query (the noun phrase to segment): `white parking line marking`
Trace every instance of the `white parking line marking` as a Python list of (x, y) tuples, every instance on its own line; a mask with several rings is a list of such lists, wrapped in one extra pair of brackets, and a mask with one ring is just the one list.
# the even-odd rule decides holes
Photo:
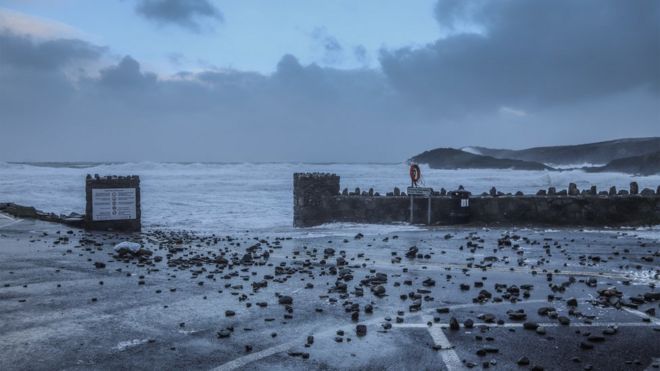
[(8, 222), (4, 224), (0, 225), (0, 228), (4, 228), (13, 225), (22, 221), (22, 219), (14, 218), (6, 214), (2, 213), (0, 213), (0, 217), (1, 217), (6, 220), (8, 220)]
[(3, 213), (0, 213), (0, 217), (11, 220), (13, 220), (11, 221), (15, 220), (15, 219), (8, 215)]
[[(461, 370), (465, 370), (467, 369), (462, 363), (456, 352), (443, 331), (442, 327), (438, 326), (430, 326), (428, 329), (429, 333), (433, 340), (436, 346), (440, 346), (440, 354), (445, 365), (449, 371)], [(424, 321), (433, 320), (429, 316), (424, 316)]]
[(278, 353), (283, 352), (291, 348), (297, 344), (303, 343), (306, 340), (302, 338), (285, 343), (257, 352), (235, 359), (211, 370), (212, 371), (230, 371), (238, 369), (250, 363), (275, 354)]
[(653, 358), (650, 364), (644, 371), (647, 371), (658, 370), (658, 367), (653, 365), (660, 365), (660, 358)]
[[(392, 328), (428, 328), (431, 336), (436, 344), (442, 346), (441, 354), (445, 363), (450, 370), (465, 370), (465, 368), (443, 332), (442, 326), (448, 327), (448, 324), (435, 324), (430, 327), (425, 323), (408, 323), (406, 324), (392, 324)], [(304, 343), (305, 338), (296, 340), (285, 343), (257, 352), (237, 358), (211, 370), (214, 371), (225, 371), (234, 370), (250, 363), (275, 354), (286, 351), (298, 344)], [(514, 303), (506, 302), (491, 302), (479, 304), (469, 303), (442, 306), (452, 310), (457, 309), (503, 305), (506, 304), (511, 305)], [(605, 327), (613, 325), (624, 326), (628, 325), (633, 326), (641, 326), (650, 325), (647, 323), (608, 323), (597, 324)], [(521, 301), (515, 304), (524, 305), (538, 303), (547, 303), (547, 299), (535, 299)], [(383, 321), (385, 317), (377, 317), (365, 322), (365, 324), (371, 324)], [(318, 335), (335, 332), (335, 329), (312, 333)], [(576, 327), (581, 326), (597, 326), (594, 324), (584, 324), (576, 323), (571, 325)], [(432, 317), (427, 314), (423, 316), (426, 322), (433, 322)], [(540, 324), (547, 327), (560, 326), (556, 323)], [(589, 302), (590, 298), (581, 298), (577, 301), (581, 303)], [(475, 326), (481, 325), (498, 326), (497, 324), (475, 324)], [(511, 327), (523, 326), (521, 324), (511, 324)], [(426, 312), (435, 311), (435, 307)], [(347, 330), (350, 326), (344, 326)]]
[(633, 309), (624, 307), (621, 309), (623, 309), (628, 312), (642, 318), (648, 318), (652, 323), (656, 325), (660, 325), (660, 320), (657, 318), (649, 315), (640, 311)]
[[(614, 326), (621, 327), (639, 327), (654, 326), (650, 323), (640, 322), (605, 322), (583, 323), (571, 323), (568, 325), (563, 325), (559, 323), (552, 322), (550, 323), (536, 323), (540, 326), (545, 327), (610, 327)], [(408, 324), (394, 324), (392, 328), (426, 328), (435, 327), (448, 328), (450, 324), (444, 323), (434, 323), (431, 327), (424, 323), (410, 323)], [(502, 324), (490, 323), (474, 323), (473, 327), (487, 326), (485, 327), (519, 328), (524, 326), (524, 323), (506, 323)]]

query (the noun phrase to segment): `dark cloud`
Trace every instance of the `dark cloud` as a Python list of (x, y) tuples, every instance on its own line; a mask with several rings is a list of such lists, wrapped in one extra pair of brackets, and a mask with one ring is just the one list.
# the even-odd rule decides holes
[(66, 67), (72, 63), (87, 60), (92, 60), (96, 59), (104, 52), (104, 48), (98, 47), (81, 40), (73, 39), (61, 39), (45, 41), (40, 43), (36, 43), (28, 36), (15, 34), (8, 31), (4, 31), (0, 30), (0, 65), (4, 65), (10, 67), (17, 67), (39, 69), (49, 69)]
[[(83, 78), (69, 79), (62, 69), (52, 66), (34, 74), (32, 68), (17, 66), (10, 74), (0, 67), (0, 115), (4, 137), (10, 138), (0, 149), (0, 159), (101, 160), (236, 161), (326, 161), (330, 159), (341, 161), (360, 161), (363, 146), (376, 147), (369, 154), (388, 155), (388, 147), (369, 144), (379, 139), (375, 133), (402, 122), (414, 121), (408, 111), (399, 105), (396, 93), (391, 90), (382, 74), (372, 70), (342, 70), (302, 64), (294, 56), (286, 55), (280, 61), (275, 72), (269, 75), (231, 70), (209, 70), (195, 73), (182, 72), (169, 77), (158, 78), (152, 73), (143, 70), (138, 61), (128, 56), (113, 64)], [(33, 42), (24, 45), (27, 50), (41, 45)]]
[(118, 65), (105, 68), (100, 71), (100, 78), (99, 83), (104, 86), (111, 88), (115, 88), (124, 89), (124, 88), (137, 89), (149, 88), (155, 86), (156, 79), (156, 75), (152, 73), (143, 73), (140, 69), (140, 65), (136, 60), (129, 56), (126, 56), (120, 61)]
[[(422, 48), (407, 48), (382, 52), (381, 59), (383, 70), (395, 87), (435, 114), (457, 117), (476, 112), (492, 112), (503, 106), (534, 109), (551, 105), (572, 104), (642, 87), (659, 92), (660, 78), (660, 3), (653, 0), (627, 1), (573, 0), (541, 1), (512, 0), (471, 2), (452, 0), (438, 2), (436, 16), (442, 27), (455, 33)], [(482, 29), (483, 33), (459, 32), (463, 29)]]
[(201, 21), (205, 19), (209, 20), (222, 21), (223, 17), (222, 12), (208, 0), (138, 0), (136, 7), (137, 13), (148, 19), (156, 22), (160, 24), (174, 24), (199, 33), (202, 28)]
[[(272, 74), (210, 68), (200, 72), (182, 72), (169, 76), (155, 76), (130, 55), (110, 63), (104, 49), (79, 40), (37, 41), (0, 31), (0, 126), (3, 140), (0, 150), (0, 160), (103, 161), (400, 161), (433, 147), (477, 145), (519, 148), (529, 146), (604, 140), (619, 137), (660, 135), (658, 35), (657, 31), (658, 7), (654, 2), (559, 1), (551, 2), (490, 1), (466, 10), (463, 2), (439, 3), (436, 18), (453, 33), (427, 46), (386, 51), (381, 55), (382, 70), (362, 68), (349, 70), (302, 63), (293, 55), (283, 55)], [(106, 66), (87, 73), (71, 74), (88, 64)], [(464, 30), (483, 30), (479, 33), (468, 33)]]

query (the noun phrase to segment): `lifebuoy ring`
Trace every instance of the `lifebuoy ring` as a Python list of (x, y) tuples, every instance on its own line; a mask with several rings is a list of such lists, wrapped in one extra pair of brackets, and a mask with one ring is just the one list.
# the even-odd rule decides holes
[(410, 177), (413, 184), (415, 186), (420, 179), (421, 177), (421, 171), (420, 167), (416, 164), (411, 164), (410, 167)]

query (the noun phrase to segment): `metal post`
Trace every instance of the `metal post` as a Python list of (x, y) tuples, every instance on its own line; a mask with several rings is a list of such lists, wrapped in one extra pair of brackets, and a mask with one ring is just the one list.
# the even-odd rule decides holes
[(410, 224), (413, 224), (413, 197), (414, 196), (410, 195)]
[(427, 221), (427, 225), (430, 225), (431, 223), (431, 197), (429, 194), (428, 201), (428, 212)]

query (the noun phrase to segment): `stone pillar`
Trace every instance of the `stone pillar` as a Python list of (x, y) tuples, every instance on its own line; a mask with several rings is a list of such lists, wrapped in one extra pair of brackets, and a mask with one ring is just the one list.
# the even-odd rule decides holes
[(328, 207), (328, 199), (338, 195), (340, 179), (338, 175), (323, 173), (294, 173), (293, 177), (294, 219), (294, 227), (303, 227), (317, 225), (331, 221), (330, 216), (332, 212)]
[(140, 185), (139, 176), (111, 176), (99, 177), (97, 173), (94, 177), (87, 175), (86, 180), (86, 210), (84, 224), (85, 229), (132, 232), (141, 230)]
[(633, 195), (637, 195), (639, 192), (639, 188), (637, 182), (631, 182), (630, 185), (630, 194)]
[(568, 191), (568, 195), (573, 196), (579, 195), (579, 191), (575, 183), (570, 183), (569, 186)]

